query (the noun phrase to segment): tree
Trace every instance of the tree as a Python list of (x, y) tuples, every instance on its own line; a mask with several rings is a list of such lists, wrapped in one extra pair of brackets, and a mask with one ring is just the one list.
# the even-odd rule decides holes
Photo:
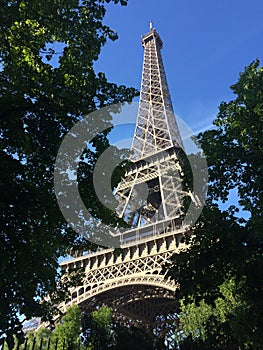
[[(262, 231), (260, 225), (263, 213), (263, 164), (261, 160), (263, 156), (263, 68), (259, 66), (259, 61), (254, 61), (240, 75), (239, 81), (230, 88), (237, 96), (233, 101), (221, 103), (218, 115), (214, 123), (215, 128), (200, 134), (198, 138), (205, 153), (209, 168), (210, 184), (207, 206), (204, 210), (195, 228), (195, 235), (187, 252), (175, 256), (171, 274), (177, 279), (181, 286), (177, 296), (181, 299), (182, 312), (181, 316), (182, 348), (190, 348), (189, 344), (198, 349), (261, 349), (263, 344), (262, 303), (263, 282), (262, 265)], [(219, 200), (226, 201), (231, 189), (237, 190), (239, 198), (239, 206), (251, 214), (248, 220), (236, 218), (236, 212), (240, 209), (232, 206), (226, 212), (220, 211), (215, 202)], [(193, 314), (197, 316), (193, 321)]]
[(77, 305), (73, 305), (68, 309), (66, 313), (62, 318), (62, 322), (56, 325), (56, 327), (52, 334), (53, 344), (57, 339), (57, 349), (59, 350), (66, 349), (71, 350), (78, 349), (80, 344), (81, 324), (81, 311)]
[(158, 339), (155, 339), (154, 335), (149, 334), (143, 327), (129, 326), (131, 327), (123, 326), (125, 325), (115, 324), (115, 330), (116, 344), (114, 350), (130, 350), (134, 349), (143, 350), (153, 350), (158, 348), (154, 346), (154, 342), (158, 343)]
[(263, 153), (263, 90), (262, 86), (263, 76), (263, 68), (259, 66), (258, 60), (246, 67), (244, 72), (240, 74), (239, 82), (230, 87), (237, 96), (235, 100), (228, 102), (222, 102), (219, 108), (219, 112), (214, 124), (217, 128), (200, 134), (199, 139), (205, 153), (210, 172), (210, 193), (212, 198), (216, 199), (226, 200), (230, 190), (237, 187), (240, 200), (239, 204), (245, 210), (249, 211), (251, 218), (250, 220), (251, 224), (256, 225), (262, 220), (263, 210), (263, 193), (262, 189), (263, 177), (263, 164), (261, 161)]
[[(51, 330), (46, 328), (41, 328), (36, 331), (31, 331), (26, 334), (27, 343), (27, 347), (28, 349), (39, 348), (43, 349), (43, 350), (48, 348), (48, 344), (53, 345), (53, 342), (51, 342)], [(55, 346), (56, 339), (54, 339), (54, 344)]]
[(124, 325), (119, 320), (115, 320), (113, 316), (113, 310), (106, 306), (102, 306), (90, 314), (85, 314), (83, 317), (83, 323), (82, 323), (84, 343), (90, 350), (99, 350), (110, 349), (114, 350), (131, 349), (143, 349), (148, 350), (157, 349), (154, 345), (154, 340), (157, 344), (158, 339), (151, 335), (142, 327), (137, 327), (134, 325)]
[(64, 349), (67, 350), (82, 349), (81, 338), (80, 340), (81, 330), (81, 311), (77, 305), (72, 305), (74, 306), (69, 307), (65, 314), (60, 321), (60, 323), (57, 323), (53, 331), (44, 327), (42, 327), (35, 331), (31, 331), (26, 334), (27, 344), (27, 348), (30, 349), (37, 348), (45, 350), (45, 349), (52, 348), (60, 350)]
[(112, 309), (106, 306), (102, 306), (90, 314), (84, 316), (83, 321), (83, 336), (85, 345), (91, 350), (95, 350), (114, 349), (113, 325), (112, 314)]
[[(22, 326), (18, 315), (24, 314), (27, 318), (46, 314), (48, 309), (47, 304), (38, 302), (45, 296), (56, 290), (59, 277), (58, 269), (58, 257), (64, 254), (71, 246), (83, 244), (83, 240), (68, 227), (58, 208), (53, 189), (53, 174), (56, 155), (63, 136), (81, 117), (98, 108), (114, 103), (131, 100), (136, 93), (134, 89), (116, 85), (107, 81), (104, 73), (95, 73), (93, 65), (107, 39), (114, 40), (118, 37), (115, 32), (102, 23), (105, 12), (104, 0), (59, 0), (53, 1), (25, 0), (5, 0), (1, 2), (0, 13), (1, 17), (0, 54), (1, 73), (0, 112), (1, 116), (0, 135), (1, 144), (0, 153), (0, 183), (1, 227), (0, 240), (1, 248), (0, 303), (0, 336), (5, 334), (11, 348), (13, 343), (12, 334), (17, 334), (22, 342)], [(107, 143), (106, 133), (93, 142), (94, 151), (89, 157), (97, 158), (100, 149)], [(113, 0), (116, 4), (127, 5), (125, 0)], [(110, 118), (101, 121), (110, 127)], [(90, 168), (95, 164), (91, 161)]]

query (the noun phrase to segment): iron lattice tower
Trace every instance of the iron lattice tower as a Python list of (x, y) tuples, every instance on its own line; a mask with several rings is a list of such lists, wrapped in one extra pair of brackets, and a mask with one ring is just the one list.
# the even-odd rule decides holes
[(169, 225), (181, 216), (183, 202), (181, 197), (185, 194), (182, 190), (181, 169), (179, 158), (183, 149), (183, 145), (174, 114), (166, 77), (161, 54), (163, 43), (158, 33), (151, 27), (150, 32), (141, 38), (144, 49), (144, 59), (140, 99), (136, 126), (132, 144), (132, 155), (133, 165), (117, 188), (116, 194), (120, 204), (118, 210), (119, 216), (124, 218), (132, 227), (140, 227), (163, 221), (167, 222), (172, 221)]
[[(115, 191), (119, 202), (117, 213), (130, 225), (130, 229), (121, 235), (121, 252), (117, 252), (114, 248), (105, 249), (61, 263), (61, 268), (66, 271), (81, 267), (85, 269), (85, 276), (83, 284), (71, 290), (71, 304), (78, 303), (82, 309), (90, 310), (96, 305), (103, 303), (113, 307), (120, 313), (130, 319), (152, 325), (161, 317), (166, 316), (166, 320), (176, 312), (176, 302), (173, 295), (177, 285), (175, 281), (168, 278), (163, 272), (163, 267), (175, 252), (185, 248), (185, 244), (181, 240), (190, 230), (182, 225), (182, 215), (183, 197), (190, 195), (182, 189), (180, 157), (183, 153), (183, 145), (175, 118), (161, 55), (161, 51), (163, 44), (159, 35), (151, 26), (149, 33), (142, 37), (142, 44), (144, 48), (144, 59), (140, 100), (137, 121), (132, 146), (132, 164)], [(64, 312), (69, 304), (65, 304), (60, 306)]]

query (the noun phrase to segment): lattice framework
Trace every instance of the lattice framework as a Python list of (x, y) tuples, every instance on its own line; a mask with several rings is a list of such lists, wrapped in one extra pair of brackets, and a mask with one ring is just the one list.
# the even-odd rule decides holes
[(153, 28), (151, 31), (142, 38), (142, 42), (144, 49), (144, 58), (142, 79), (141, 88), (140, 101), (135, 132), (132, 147), (132, 151), (134, 152), (133, 159), (136, 160), (142, 159), (161, 150), (167, 149), (176, 145), (182, 147), (182, 142), (175, 118), (164, 68), (161, 53), (161, 49), (163, 44), (158, 33)]
[(189, 196), (193, 199), (193, 195), (185, 190), (182, 185), (182, 179), (183, 173), (181, 164), (183, 149), (183, 145), (175, 118), (161, 55), (162, 42), (156, 30), (151, 28), (150, 32), (143, 37), (144, 57), (140, 100), (137, 121), (132, 146), (132, 164), (117, 188), (116, 195), (119, 201), (117, 212), (130, 226), (130, 230), (120, 234), (121, 253), (119, 254), (112, 248), (102, 250), (94, 253), (79, 257), (61, 264), (62, 269), (69, 271), (74, 268), (81, 267), (85, 269), (85, 276), (83, 284), (71, 290), (71, 302), (60, 306), (64, 312), (68, 306), (76, 303), (88, 311), (101, 302), (114, 307), (121, 313), (139, 322), (154, 324), (157, 316), (162, 320), (162, 312), (174, 321), (173, 314), (176, 319), (177, 302), (174, 298), (174, 293), (178, 285), (174, 280), (169, 279), (163, 271), (163, 266), (169, 264), (172, 255), (186, 248), (186, 244), (181, 239), (190, 234), (188, 227), (182, 226), (183, 213), (182, 209), (184, 197)]

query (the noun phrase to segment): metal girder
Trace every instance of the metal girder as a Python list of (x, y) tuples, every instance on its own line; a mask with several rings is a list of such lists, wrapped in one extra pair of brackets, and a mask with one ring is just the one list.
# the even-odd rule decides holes
[(142, 160), (134, 162), (131, 170), (128, 170), (118, 186), (115, 195), (119, 202), (117, 212), (132, 228), (141, 227), (150, 223), (157, 222), (164, 220), (174, 220), (182, 215), (183, 198), (191, 195), (182, 188), (182, 171), (178, 153), (183, 151), (179, 148), (170, 147), (170, 148), (154, 154)]
[[(106, 304), (113, 307), (128, 318), (133, 315), (137, 322), (145, 322), (152, 325), (155, 322), (158, 315), (171, 313), (177, 311), (177, 304), (173, 294), (178, 286), (175, 281), (167, 277), (163, 270), (164, 265), (169, 264), (171, 256), (175, 253), (186, 248), (186, 244), (180, 241), (185, 235), (185, 231), (182, 227), (181, 230), (164, 235), (154, 239), (151, 238), (143, 242), (133, 243), (122, 247), (120, 255), (113, 249), (103, 250), (67, 261), (60, 264), (62, 270), (67, 271), (80, 267), (85, 268), (85, 277), (82, 285), (71, 289), (71, 301), (60, 305), (61, 311), (65, 312), (70, 305), (77, 304), (82, 308), (86, 310), (91, 310), (95, 303), (97, 307), (100, 304)], [(168, 303), (170, 305), (167, 310)]]

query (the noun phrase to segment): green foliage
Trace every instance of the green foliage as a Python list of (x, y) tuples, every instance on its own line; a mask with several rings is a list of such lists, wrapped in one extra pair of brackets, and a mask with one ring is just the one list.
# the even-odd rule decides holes
[[(51, 336), (51, 331), (45, 328), (42, 328), (37, 331), (33, 331), (29, 332), (26, 334), (27, 342), (27, 348), (29, 349), (33, 349), (31, 348), (35, 347), (35, 349), (39, 349), (41, 345), (42, 346), (42, 350), (47, 349), (48, 345), (49, 339)], [(50, 343), (52, 346), (56, 344), (54, 343), (53, 345), (51, 341)], [(23, 350), (23, 346), (25, 346), (26, 345), (22, 345), (21, 347)]]
[(149, 334), (145, 329), (133, 326), (128, 327), (116, 324), (115, 329), (115, 339), (116, 344), (114, 348), (114, 350), (131, 350), (135, 349), (142, 350), (150, 350), (157, 349), (154, 345), (154, 336)]
[(222, 343), (220, 339), (217, 339), (217, 329), (219, 324), (230, 324), (228, 325), (233, 331), (236, 320), (239, 316), (238, 312), (242, 304), (242, 303), (238, 298), (236, 284), (233, 278), (228, 278), (223, 284), (219, 286), (219, 296), (214, 300), (213, 304), (209, 304), (203, 299), (198, 302), (192, 297), (186, 304), (182, 298), (180, 302), (181, 312), (179, 316), (180, 320), (180, 326), (178, 330), (178, 335), (179, 341), (184, 339), (185, 337), (200, 340), (204, 342), (207, 341), (212, 341), (209, 345), (213, 347), (216, 342), (222, 347)]
[(106, 349), (113, 348), (114, 342), (112, 328), (113, 327), (112, 320), (112, 309), (106, 306), (102, 306), (97, 310), (92, 312), (91, 315), (84, 315), (83, 331), (84, 341), (86, 345), (91, 350), (102, 350)]
[[(127, 325), (114, 319), (112, 309), (106, 306), (102, 306), (89, 314), (82, 313), (77, 305), (74, 305), (69, 308), (59, 323), (57, 323), (53, 331), (45, 328), (41, 328), (36, 331), (31, 331), (26, 334), (27, 343), (26, 348), (29, 350), (36, 349), (48, 350), (46, 349), (69, 350), (102, 350), (106, 349), (119, 350), (127, 350), (131, 349), (144, 350), (154, 350), (166, 348), (163, 338), (150, 333), (148, 329), (143, 328), (143, 326)], [(18, 343), (17, 339), (13, 338), (15, 346), (18, 350)], [(7, 342), (2, 349), (8, 350)], [(19, 348), (23, 350), (26, 344), (22, 344)]]
[(84, 315), (82, 324), (84, 344), (88, 347), (89, 350), (102, 350), (106, 349), (119, 350), (139, 349), (148, 350), (159, 349), (159, 347), (155, 347), (154, 342), (157, 341), (153, 335), (149, 334), (146, 329), (132, 325), (124, 325), (114, 319), (112, 309), (106, 306), (103, 306), (94, 311), (89, 315)]
[[(200, 134), (198, 138), (205, 153), (209, 168), (210, 184), (207, 204), (195, 227), (195, 235), (187, 251), (175, 256), (173, 268), (170, 273), (180, 283), (180, 290), (176, 293), (181, 300), (180, 331), (177, 335), (182, 349), (261, 349), (263, 345), (263, 313), (262, 293), (263, 295), (262, 236), (261, 224), (263, 213), (263, 162), (263, 69), (257, 61), (249, 65), (240, 76), (239, 81), (231, 87), (237, 98), (227, 103), (221, 103), (218, 115), (214, 123), (216, 128)], [(231, 189), (237, 189), (240, 201), (239, 205), (250, 213), (249, 220), (239, 219), (235, 217), (238, 208), (232, 206), (225, 212), (221, 211), (214, 203), (218, 200), (226, 201)]]
[(210, 171), (211, 189), (211, 196), (216, 199), (226, 200), (230, 189), (237, 188), (240, 199), (240, 204), (243, 208), (251, 213), (251, 221), (256, 224), (262, 219), (263, 205), (262, 185), (263, 181), (263, 162), (261, 161), (263, 157), (263, 68), (259, 66), (259, 61), (255, 61), (245, 68), (244, 72), (240, 74), (239, 81), (231, 87), (232, 91), (237, 95), (236, 99), (228, 103), (222, 102), (220, 106), (218, 115), (214, 123), (217, 129), (209, 130), (199, 135), (199, 140), (205, 152)]
[[(47, 350), (48, 348), (53, 349), (62, 350), (63, 348), (66, 350), (79, 350), (83, 348), (80, 340), (81, 328), (81, 311), (77, 305), (73, 305), (68, 309), (66, 313), (62, 318), (60, 323), (56, 324), (55, 328), (52, 333), (52, 331), (43, 327), (35, 331), (31, 331), (26, 334), (27, 344), (27, 349), (38, 349)], [(25, 348), (25, 344), (21, 345), (21, 349)]]
[[(95, 74), (93, 67), (94, 61), (98, 59), (102, 47), (108, 39), (113, 40), (117, 39), (117, 34), (102, 22), (105, 13), (104, 0), (79, 1), (75, 0), (49, 0), (45, 1), (33, 0), (3, 0), (0, 7), (0, 68), (0, 140), (0, 190), (1, 225), (0, 242), (1, 248), (0, 303), (0, 334), (6, 334), (11, 343), (15, 332), (23, 342), (19, 313), (29, 318), (40, 315), (49, 315), (49, 304), (38, 301), (48, 294), (54, 295), (59, 277), (58, 270), (58, 257), (66, 253), (70, 246), (80, 246), (86, 243), (76, 233), (69, 229), (59, 210), (53, 190), (53, 178), (54, 164), (58, 149), (64, 135), (81, 117), (102, 106), (123, 101), (130, 101), (137, 92), (133, 89), (108, 82), (104, 73)], [(102, 149), (107, 142), (105, 136), (94, 141), (93, 147), (96, 151), (90, 153), (90, 169), (94, 166), (94, 159), (99, 156), (95, 148)], [(61, 286), (55, 296), (64, 298), (65, 286)], [(110, 118), (100, 122), (110, 129)], [(127, 1), (113, 1), (125, 5)], [(96, 205), (91, 201), (87, 201), (87, 205)]]
[(52, 337), (53, 341), (57, 339), (58, 340), (57, 345), (57, 350), (68, 349), (78, 349), (80, 341), (81, 325), (81, 311), (77, 305), (72, 305), (67, 311), (65, 315), (62, 319), (61, 323), (57, 324), (55, 329), (52, 333)]
[(95, 324), (100, 328), (104, 330), (106, 334), (109, 334), (110, 332), (110, 325), (112, 317), (112, 313), (111, 309), (105, 306), (103, 306), (98, 309), (98, 310), (92, 312), (92, 318)]
[(206, 324), (209, 318), (212, 314), (212, 308), (202, 300), (197, 307), (194, 302), (186, 304), (181, 300), (181, 308), (180, 321), (181, 329), (177, 330), (180, 332), (182, 329), (183, 333), (183, 336), (189, 337), (190, 336), (194, 338), (201, 338), (203, 341), (205, 336), (205, 331)]

